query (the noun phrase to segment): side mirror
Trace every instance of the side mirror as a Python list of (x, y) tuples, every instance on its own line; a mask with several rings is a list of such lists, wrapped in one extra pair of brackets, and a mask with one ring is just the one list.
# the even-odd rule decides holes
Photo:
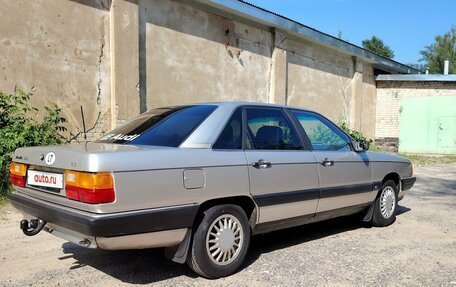
[(356, 152), (363, 152), (368, 151), (370, 146), (370, 142), (365, 140), (357, 141), (353, 140), (353, 146)]
[(361, 148), (365, 151), (368, 151), (370, 146), (370, 142), (368, 141), (361, 141), (360, 144)]

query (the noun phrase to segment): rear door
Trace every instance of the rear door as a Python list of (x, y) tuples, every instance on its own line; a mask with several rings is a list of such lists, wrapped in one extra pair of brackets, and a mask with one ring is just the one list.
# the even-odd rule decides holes
[(352, 148), (349, 137), (331, 122), (322, 116), (316, 113), (306, 111), (292, 110), (292, 113), (300, 123), (304, 130), (312, 147), (312, 152), (316, 159), (320, 178), (320, 198), (317, 210), (317, 213), (362, 205), (371, 201), (373, 193), (372, 186), (372, 168), (366, 152), (359, 153), (352, 150)]
[(271, 222), (298, 217), (304, 218), (314, 216), (318, 201), (318, 172), (315, 159), (311, 152), (305, 148), (302, 140), (294, 124), (282, 108), (254, 106), (244, 108), (244, 114), (246, 126), (247, 147), (245, 151), (247, 159), (250, 178), (250, 190), (252, 195), (259, 207), (259, 223)]

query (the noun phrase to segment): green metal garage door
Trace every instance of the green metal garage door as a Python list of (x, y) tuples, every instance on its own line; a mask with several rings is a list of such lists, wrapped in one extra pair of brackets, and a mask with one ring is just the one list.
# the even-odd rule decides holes
[(412, 153), (456, 154), (456, 96), (436, 96), (434, 97), (407, 98), (401, 99), (400, 129), (399, 148), (399, 152)]

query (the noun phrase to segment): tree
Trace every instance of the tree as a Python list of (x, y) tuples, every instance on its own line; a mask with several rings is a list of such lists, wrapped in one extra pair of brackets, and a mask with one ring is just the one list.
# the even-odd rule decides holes
[(338, 30), (338, 38), (342, 40), (342, 36), (343, 32), (340, 30)]
[(391, 59), (394, 58), (394, 53), (392, 49), (388, 46), (384, 44), (384, 42), (379, 38), (374, 35), (373, 34), (372, 38), (362, 41), (362, 47), (374, 53)]
[(450, 63), (449, 68), (449, 74), (456, 73), (456, 26), (453, 26), (450, 31), (444, 34), (443, 36), (439, 35), (435, 35), (435, 42), (428, 46), (425, 46), (424, 50), (420, 51), (422, 58), (418, 61), (425, 62), (427, 67), (429, 68), (429, 72), (433, 74), (443, 74), (444, 70), (444, 61), (448, 59)]
[(420, 71), (421, 72), (425, 72), (426, 68), (426, 65), (422, 63), (409, 63), (405, 64)]

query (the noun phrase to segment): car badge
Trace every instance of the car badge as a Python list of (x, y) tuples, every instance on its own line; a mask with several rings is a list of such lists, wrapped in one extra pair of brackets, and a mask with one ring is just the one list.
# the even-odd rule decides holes
[(44, 160), (47, 165), (52, 165), (55, 161), (56, 158), (55, 153), (51, 152), (50, 152), (45, 155)]

